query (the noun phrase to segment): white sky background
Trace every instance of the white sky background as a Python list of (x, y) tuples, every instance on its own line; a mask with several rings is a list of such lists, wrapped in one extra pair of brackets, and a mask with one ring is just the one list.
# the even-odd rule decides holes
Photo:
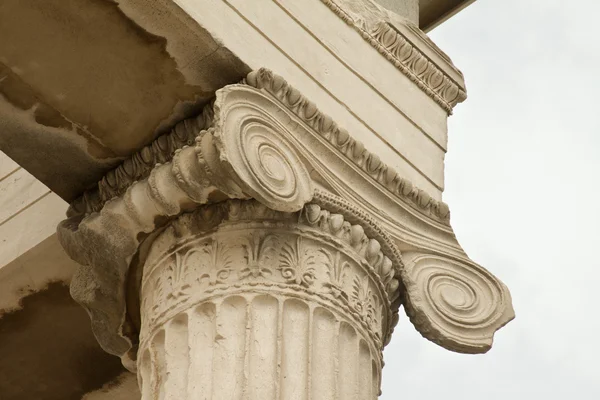
[(447, 399), (475, 400), (600, 399), (600, 186), (600, 0), (479, 0), (433, 31), (430, 36), (453, 60), (466, 76), (468, 99), (456, 108), (449, 124), (449, 150), (446, 160), (446, 188), (444, 199), (450, 206), (453, 226), (459, 240), (471, 258), (491, 271), (508, 285), (512, 295), (517, 318), (496, 334), (494, 346), (488, 354), (475, 356), (452, 353), (420, 337), (405, 316), (401, 319), (391, 343), (384, 352), (383, 400), (414, 400)]

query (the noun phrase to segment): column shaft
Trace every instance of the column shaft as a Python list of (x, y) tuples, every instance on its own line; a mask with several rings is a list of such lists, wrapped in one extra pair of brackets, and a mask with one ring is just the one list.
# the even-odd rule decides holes
[(352, 325), (329, 310), (312, 302), (285, 296), (275, 296), (271, 294), (246, 293), (223, 297), (202, 303), (178, 315), (163, 325), (140, 349), (139, 367), (143, 400), (165, 399), (262, 400), (270, 399), (303, 400), (364, 400), (377, 398), (379, 384), (380, 368), (366, 341)]

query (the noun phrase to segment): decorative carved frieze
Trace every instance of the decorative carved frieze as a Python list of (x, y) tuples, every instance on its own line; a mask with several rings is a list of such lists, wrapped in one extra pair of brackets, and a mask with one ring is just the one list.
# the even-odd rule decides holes
[[(179, 399), (196, 398), (199, 388), (230, 399), (234, 393), (258, 391), (264, 395), (279, 391), (283, 397), (294, 385), (296, 393), (313, 393), (313, 399), (328, 393), (327, 399), (346, 399), (349, 392), (360, 391), (362, 399), (374, 399), (378, 396), (382, 362), (383, 338), (391, 334), (391, 304), (399, 294), (392, 261), (383, 253), (377, 240), (367, 236), (361, 226), (347, 222), (342, 215), (328, 212), (312, 202), (296, 213), (275, 212), (254, 200), (225, 202), (204, 206), (173, 221), (154, 241), (144, 263), (140, 288), (142, 316), (138, 368), (144, 399), (151, 399), (156, 390)], [(208, 357), (206, 374), (197, 381), (184, 382), (191, 366), (183, 360)], [(168, 380), (181, 379), (177, 387), (156, 385), (171, 362)], [(355, 345), (342, 348), (324, 341), (321, 330), (328, 330), (334, 342), (349, 341)], [(231, 358), (225, 372), (213, 367), (221, 357)], [(177, 346), (190, 352), (184, 357), (169, 360)], [(296, 371), (306, 369), (306, 373), (297, 379), (289, 376), (286, 365)], [(169, 341), (174, 329), (180, 329), (185, 335), (174, 343)], [(195, 340), (207, 336), (221, 337), (215, 346), (215, 340)], [(290, 308), (295, 306), (300, 315), (292, 317)], [(234, 390), (227, 384), (228, 380), (238, 382)], [(260, 343), (260, 352), (252, 351), (256, 342)], [(197, 311), (211, 309), (210, 317)], [(236, 380), (238, 370), (246, 378)], [(241, 330), (230, 331), (239, 322)], [(237, 314), (232, 321), (228, 311)], [(259, 371), (270, 371), (266, 378)], [(358, 370), (369, 373), (359, 377)], [(201, 319), (202, 330), (196, 330)], [(331, 362), (321, 362), (322, 356)]]
[[(229, 242), (216, 234), (197, 245), (202, 258), (195, 275), (203, 289), (193, 295), (202, 297), (207, 289), (242, 280), (261, 280), (261, 285), (293, 287), (301, 291), (326, 291), (329, 301), (348, 302), (350, 316), (357, 314), (360, 322), (383, 324), (378, 336), (385, 344), (397, 319), (397, 308), (403, 303), (412, 321), (422, 335), (449, 349), (464, 352), (482, 352), (490, 348), (494, 332), (514, 317), (507, 287), (465, 255), (450, 228), (448, 206), (433, 199), (392, 170), (281, 78), (264, 69), (250, 73), (243, 84), (228, 86), (218, 91), (212, 109), (199, 123), (188, 123), (186, 144), (194, 136), (193, 145), (165, 152), (165, 163), (155, 165), (148, 175), (146, 167), (136, 169), (120, 182), (110, 183), (117, 196), (105, 202), (101, 196), (83, 196), (75, 213), (59, 227), (59, 237), (68, 254), (83, 265), (74, 278), (71, 289), (74, 298), (88, 309), (96, 336), (105, 350), (123, 356), (136, 344), (140, 327), (136, 322), (135, 290), (130, 287), (149, 249), (156, 249), (155, 238), (177, 218), (206, 204), (221, 204), (230, 199), (255, 199), (264, 207), (254, 217), (253, 235), (235, 238), (237, 253), (232, 251)], [(366, 261), (361, 279), (352, 276), (352, 262), (323, 243), (332, 243), (325, 237), (334, 237)], [(294, 223), (313, 230), (313, 236), (286, 231), (289, 240), (276, 244), (277, 232), (271, 240), (267, 231), (278, 232), (301, 210)], [(205, 205), (203, 219), (197, 226), (210, 227), (219, 207)], [(185, 297), (185, 289), (164, 289), (163, 295)], [(373, 310), (387, 306), (390, 311), (381, 320)], [(367, 300), (378, 294), (388, 293), (378, 304)], [(273, 220), (285, 214), (284, 222), (265, 222), (264, 214)], [(174, 270), (171, 282), (186, 277)], [(271, 252), (268, 264), (262, 258), (268, 248)], [(143, 316), (155, 313), (143, 304)], [(161, 306), (166, 303), (152, 300), (150, 304)], [(180, 253), (179, 262), (188, 256)]]
[(409, 21), (399, 17), (390, 18), (385, 11), (375, 4), (355, 4), (359, 3), (370, 3), (370, 0), (320, 0), (326, 5), (345, 22), (356, 30), (363, 38), (392, 63), (406, 76), (445, 110), (451, 115), (454, 106), (466, 99), (466, 91), (462, 74), (452, 63), (449, 57), (430, 40), (427, 35)]
[(170, 318), (180, 310), (186, 309), (218, 293), (261, 285), (268, 288), (316, 296), (323, 302), (336, 302), (342, 311), (364, 328), (370, 338), (381, 346), (382, 342), (391, 332), (391, 305), (400, 295), (396, 272), (400, 270), (399, 259), (393, 261), (381, 251), (381, 245), (377, 240), (366, 235), (361, 225), (351, 224), (340, 214), (329, 212), (315, 203), (309, 203), (300, 211), (292, 213), (276, 212), (253, 200), (231, 201), (203, 206), (191, 213), (184, 214), (174, 221), (156, 238), (144, 263), (144, 272), (141, 285), (142, 301), (142, 332), (150, 332), (146, 324), (155, 326), (159, 321)]
[(409, 39), (388, 23), (381, 22), (368, 29), (368, 34), (364, 36), (372, 45), (433, 99), (450, 114), (455, 106), (466, 99), (466, 91), (462, 88), (448, 76), (443, 71), (415, 46), (411, 43)]

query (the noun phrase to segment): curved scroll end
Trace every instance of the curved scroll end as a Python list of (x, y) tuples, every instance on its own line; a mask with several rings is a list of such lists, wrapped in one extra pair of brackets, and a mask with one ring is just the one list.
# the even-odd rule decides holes
[[(279, 121), (282, 115), (275, 115), (270, 111), (273, 101), (262, 94), (255, 93), (252, 105), (240, 97), (232, 96), (233, 100), (227, 100), (226, 91), (217, 92), (216, 112), (219, 113), (214, 136), (214, 144), (219, 151), (220, 161), (225, 168), (230, 171), (243, 191), (270, 208), (279, 211), (294, 212), (299, 210), (312, 199), (314, 191), (312, 180), (303, 162), (294, 148), (284, 131), (289, 130), (284, 121)], [(265, 102), (262, 108), (260, 102)]]
[(491, 348), (494, 333), (513, 319), (514, 315), (510, 293), (504, 284), (483, 268), (474, 263), (441, 256), (412, 252), (404, 253), (405, 269), (402, 273), (405, 287), (405, 310), (411, 321), (422, 336), (449, 350), (464, 353), (485, 353)]

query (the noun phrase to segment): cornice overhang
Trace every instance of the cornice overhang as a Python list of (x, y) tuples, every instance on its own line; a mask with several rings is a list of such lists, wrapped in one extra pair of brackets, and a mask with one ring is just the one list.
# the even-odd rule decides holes
[(419, 5), (419, 26), (423, 31), (428, 32), (435, 28), (467, 7), (475, 2), (475, 0), (420, 0)]
[(467, 96), (463, 73), (455, 67), (449, 56), (442, 51), (422, 30), (411, 22), (393, 13), (386, 10), (369, 0), (360, 1), (350, 0), (320, 0), (326, 5), (345, 22), (356, 30), (363, 38), (400, 71), (450, 115), (457, 104), (463, 102)]
[(310, 202), (343, 215), (349, 222), (359, 224), (382, 244), (382, 251), (392, 261), (397, 294), (396, 308), (402, 304), (417, 330), (425, 337), (450, 350), (468, 353), (485, 352), (491, 347), (494, 332), (514, 317), (509, 290), (490, 273), (469, 259), (458, 243), (449, 222), (449, 206), (435, 200), (402, 177), (373, 154), (280, 77), (262, 69), (249, 74), (242, 84), (227, 86), (217, 92), (212, 108), (196, 119), (181, 122), (172, 132), (136, 154), (73, 204), (68, 219), (59, 226), (59, 237), (68, 254), (83, 266), (72, 280), (72, 296), (90, 312), (94, 332), (105, 351), (122, 356), (129, 351), (136, 334), (127, 305), (127, 282), (134, 266), (143, 256), (143, 248), (154, 234), (176, 217), (201, 205), (232, 199), (255, 199), (276, 211), (297, 212)]

